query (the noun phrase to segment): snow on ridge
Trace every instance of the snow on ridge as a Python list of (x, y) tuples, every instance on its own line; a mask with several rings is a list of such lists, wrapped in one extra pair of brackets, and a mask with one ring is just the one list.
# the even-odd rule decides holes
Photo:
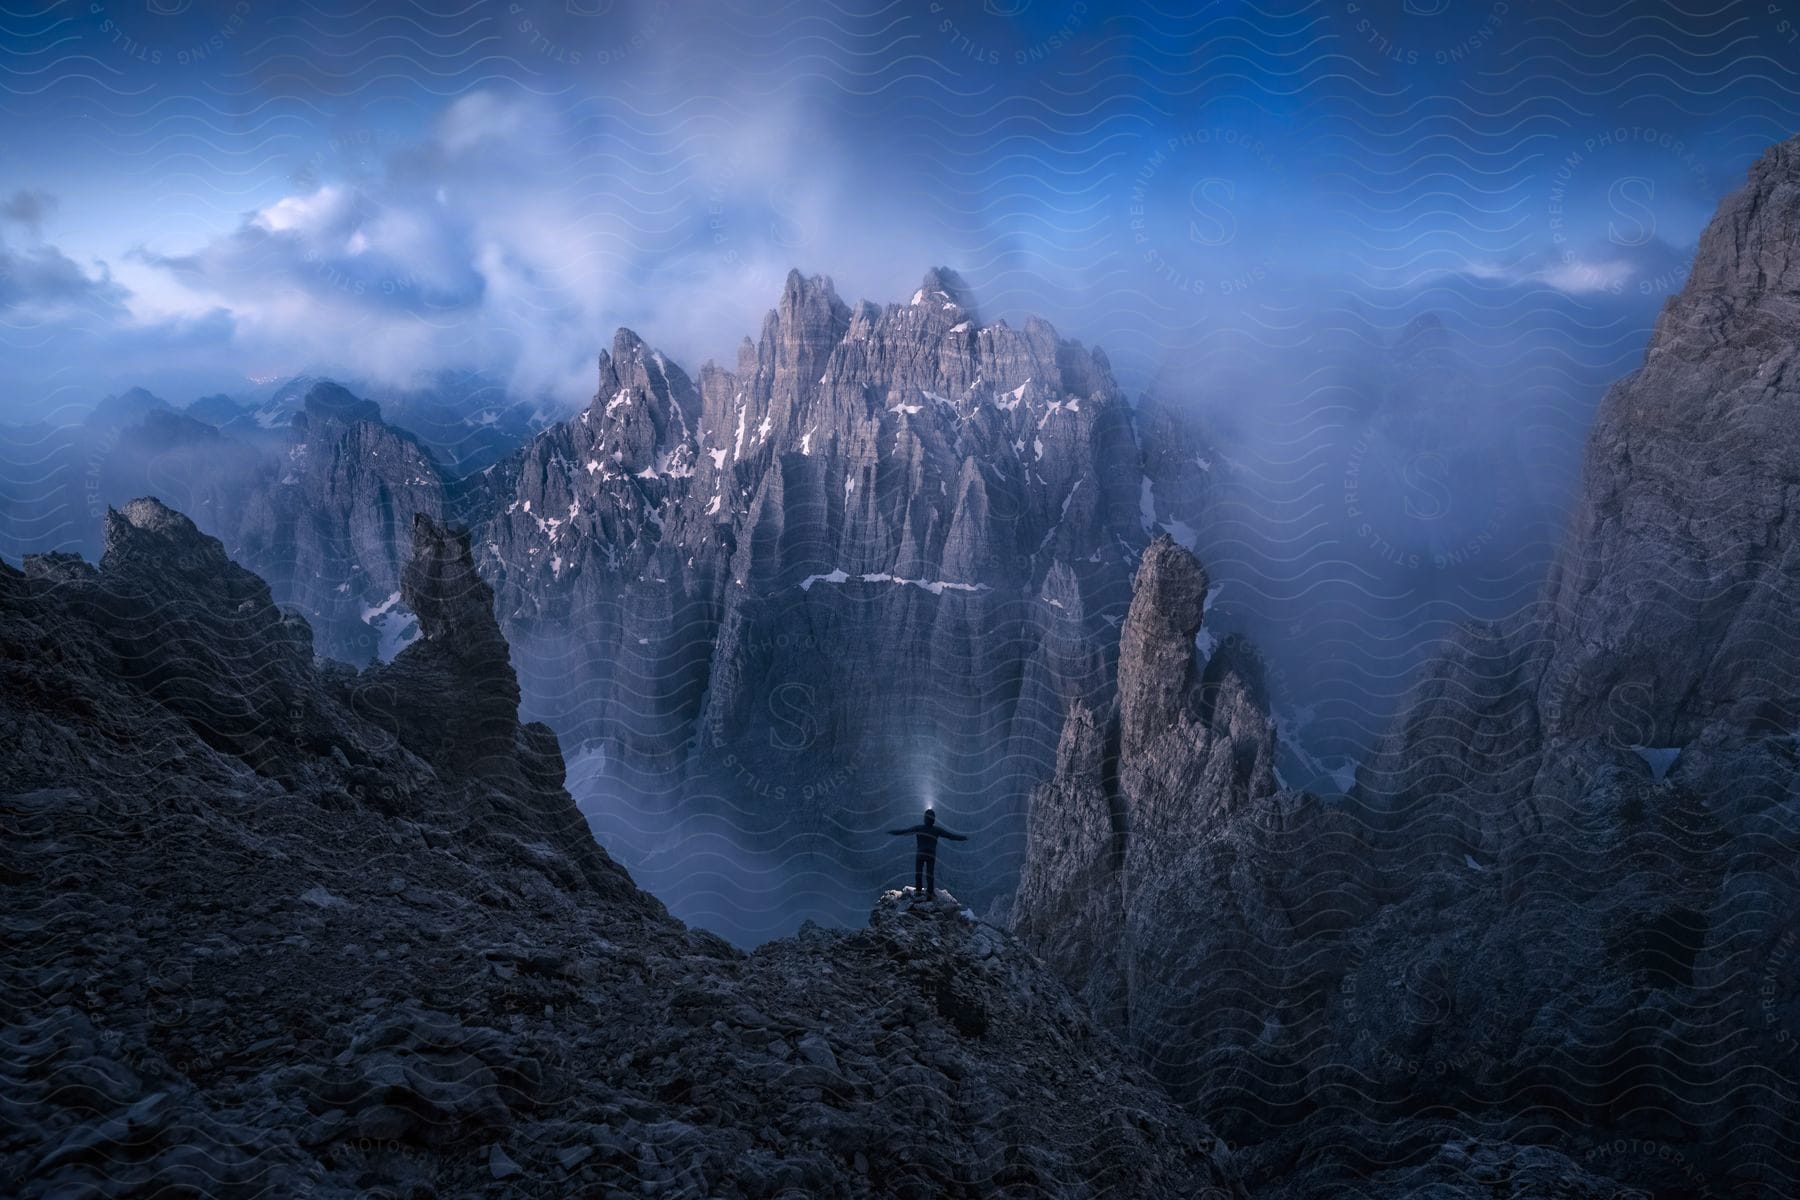
[(397, 591), (392, 593), (380, 604), (371, 606), (365, 605), (361, 612), (361, 620), (366, 623), (379, 616), (385, 614), (401, 601), (401, 593)]
[(809, 591), (815, 583), (843, 584), (852, 580), (868, 583), (888, 583), (897, 586), (915, 586), (934, 595), (942, 595), (945, 590), (952, 590), (973, 593), (991, 590), (990, 585), (937, 580), (909, 579), (882, 572), (872, 572), (852, 577), (840, 567), (826, 574), (815, 574), (807, 577), (798, 584), (802, 591)]

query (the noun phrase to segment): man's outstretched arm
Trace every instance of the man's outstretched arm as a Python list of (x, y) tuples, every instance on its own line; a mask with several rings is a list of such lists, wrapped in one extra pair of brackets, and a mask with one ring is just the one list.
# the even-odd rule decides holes
[(936, 832), (942, 837), (957, 841), (965, 841), (969, 839), (966, 836), (949, 831), (939, 826)]

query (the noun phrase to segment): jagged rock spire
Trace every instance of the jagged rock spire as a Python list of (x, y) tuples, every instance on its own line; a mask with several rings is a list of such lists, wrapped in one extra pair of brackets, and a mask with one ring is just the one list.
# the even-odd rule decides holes
[(493, 589), (476, 573), (466, 530), (448, 528), (421, 511), (413, 517), (412, 555), (401, 575), (403, 602), (417, 615), (422, 636), (387, 665), (370, 673), (384, 687), (365, 689), (402, 742), (419, 755), (452, 770), (489, 770), (515, 761), (520, 693), (508, 646), (493, 612)]
[(961, 275), (949, 267), (931, 267), (925, 274), (919, 289), (914, 298), (914, 304), (953, 305), (966, 317), (974, 319), (975, 311), (969, 287)]

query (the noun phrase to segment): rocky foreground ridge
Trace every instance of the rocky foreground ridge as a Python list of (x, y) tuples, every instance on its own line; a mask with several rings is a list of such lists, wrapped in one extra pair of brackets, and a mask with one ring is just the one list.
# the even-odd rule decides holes
[(1688, 287), (1666, 306), (1642, 368), (1612, 389), (1596, 421), (1573, 528), (1538, 603), (1505, 623), (1471, 627), (1423, 671), (1406, 710), (1342, 806), (1277, 789), (1261, 769), (1272, 737), (1249, 653), (1228, 647), (1199, 660), (1205, 572), (1186, 550), (1163, 541), (1144, 554), (1122, 640), (1114, 704), (1068, 713), (1054, 777), (1036, 793), (1013, 927), (1095, 1005), (1174, 1093), (1238, 1144), (1247, 1184), (1260, 1195), (1604, 1196), (1797, 1195), (1800, 1187), (1800, 766), (1800, 551), (1791, 514), (1800, 500), (1800, 399), (1789, 368), (1800, 353), (1800, 139), (1772, 148), (1706, 230)]
[(517, 682), (464, 536), (420, 515), (399, 584), (423, 634), (388, 665), (362, 672), (314, 658), (311, 630), (183, 516), (150, 499), (109, 514), (100, 565), (54, 555), (0, 568), (0, 822), (0, 935), (0, 1175), (13, 1195), (1074, 1196), (1236, 1196), (1224, 1147), (1156, 1088), (1070, 993), (1008, 934), (975, 920), (951, 900), (918, 909), (894, 892), (856, 932), (809, 929), (747, 955), (674, 920), (594, 843), (562, 784), (563, 759), (548, 729), (517, 722)]

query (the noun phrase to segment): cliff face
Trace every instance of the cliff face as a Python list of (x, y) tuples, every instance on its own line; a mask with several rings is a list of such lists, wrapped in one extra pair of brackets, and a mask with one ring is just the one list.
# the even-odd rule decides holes
[[(1011, 918), (1014, 929), (1082, 992), (1099, 1012), (1127, 1031), (1162, 1024), (1170, 1006), (1189, 1007), (1194, 973), (1165, 962), (1165, 953), (1178, 944), (1197, 947), (1213, 926), (1194, 913), (1148, 913), (1168, 900), (1158, 890), (1170, 880), (1186, 878), (1229, 818), (1275, 807), (1274, 737), (1251, 653), (1237, 642), (1221, 646), (1202, 667), (1195, 647), (1208, 583), (1195, 556), (1163, 534), (1146, 550), (1136, 573), (1133, 599), (1121, 633), (1116, 705), (1099, 712), (1078, 703), (1065, 721), (1054, 777), (1033, 795), (1027, 856)], [(1154, 1035), (1139, 1044), (1156, 1047)]]
[(226, 491), (206, 506), (206, 527), (223, 539), (237, 558), (269, 580), (277, 595), (306, 614), (318, 632), (321, 652), (362, 665), (392, 655), (413, 631), (401, 609), (400, 570), (407, 560), (414, 513), (440, 518), (444, 515), (443, 483), (432, 455), (407, 434), (383, 422), (379, 407), (330, 382), (313, 384), (267, 472), (240, 495)]
[[(1800, 1079), (1786, 1050), (1800, 999), (1790, 915), (1800, 904), (1800, 773), (1794, 530), (1796, 395), (1787, 378), (1799, 337), (1793, 234), (1800, 221), (1800, 141), (1772, 149), (1706, 231), (1688, 288), (1666, 306), (1642, 368), (1611, 390), (1592, 433), (1581, 502), (1540, 602), (1502, 623), (1470, 627), (1420, 673), (1406, 710), (1341, 808), (1258, 786), (1235, 790), (1210, 770), (1227, 738), (1193, 701), (1196, 566), (1147, 553), (1120, 651), (1116, 764), (1100, 719), (1072, 711), (1054, 780), (1033, 798), (1031, 850), (1014, 919), (1022, 938), (1091, 998), (1172, 1089), (1241, 1143), (1248, 1181), (1273, 1196), (1328, 1194), (1376, 1181), (1395, 1195), (1531, 1195), (1534, 1175), (1578, 1194), (1793, 1193), (1800, 1173)], [(1142, 846), (1144, 779), (1179, 780), (1172, 834)], [(1245, 682), (1235, 724), (1257, 749), (1254, 687)]]
[(595, 844), (562, 784), (562, 758), (547, 728), (517, 723), (517, 682), (464, 536), (421, 516), (399, 581), (423, 635), (389, 664), (363, 672), (313, 660), (310, 628), (182, 515), (144, 499), (110, 515), (99, 568), (68, 556), (32, 557), (23, 573), (0, 565), (0, 809), (5, 941), (0, 1166), (13, 1194), (330, 1194), (989, 1195), (1105, 1196), (1128, 1180), (1134, 1196), (1238, 1195), (1222, 1146), (1171, 1104), (1013, 938), (944, 904), (913, 910), (896, 894), (879, 902), (865, 931), (806, 931), (747, 956), (672, 919)]
[(1793, 511), (1800, 494), (1800, 378), (1795, 378), (1800, 295), (1800, 142), (1771, 148), (1752, 170), (1747, 186), (1724, 204), (1701, 240), (1689, 284), (1663, 311), (1642, 368), (1619, 384), (1605, 401), (1588, 446), (1583, 490), (1570, 538), (1547, 588), (1549, 653), (1540, 703), (1552, 738), (1604, 737), (1627, 746), (1688, 746), (1716, 723), (1747, 731), (1787, 734), (1800, 725), (1800, 609), (1793, 601), (1800, 574), (1800, 520)]
[[(1800, 1010), (1800, 985), (1782, 966), (1792, 940), (1782, 918), (1800, 899), (1795, 793), (1773, 803), (1753, 798), (1793, 766), (1792, 744), (1706, 758), (1704, 784), (1610, 768), (1564, 788), (1564, 819), (1553, 821), (1525, 800), (1491, 853), (1448, 852), (1429, 822), (1389, 828), (1383, 807), (1333, 806), (1274, 787), (1260, 769), (1273, 743), (1245, 648), (1225, 645), (1200, 666), (1195, 653), (1205, 574), (1188, 553), (1159, 540), (1145, 555), (1121, 645), (1116, 711), (1070, 710), (1052, 779), (1033, 795), (1028, 856), (1011, 916), (1015, 932), (1094, 1007), (1173, 1093), (1237, 1143), (1247, 1182), (1258, 1195), (1304, 1197), (1375, 1185), (1385, 1194), (1431, 1196), (1534, 1195), (1552, 1179), (1570, 1195), (1606, 1197), (1628, 1187), (1679, 1195), (1748, 1185), (1785, 1193), (1795, 1175), (1800, 1084), (1784, 1057), (1780, 1014)], [(1463, 795), (1436, 798), (1463, 822)]]
[[(1144, 471), (1127, 410), (1102, 354), (1063, 340), (1043, 321), (983, 323), (953, 273), (933, 270), (907, 304), (844, 304), (827, 280), (792, 274), (756, 341), (745, 340), (731, 369), (708, 365), (694, 380), (625, 330), (602, 361), (595, 404), (490, 472), (467, 500), (481, 571), (494, 583), (501, 618), (525, 678), (530, 709), (575, 739), (604, 741), (611, 760), (652, 794), (672, 791), (750, 807), (775, 839), (813, 839), (852, 871), (877, 868), (843, 849), (870, 827), (932, 794), (965, 824), (1017, 831), (1025, 782), (1048, 768), (1065, 704), (1103, 700), (1133, 561), (1144, 540), (1140, 501)], [(1158, 466), (1177, 499), (1195, 463)], [(1018, 858), (1017, 832), (996, 846), (1002, 865)]]
[[(1363, 791), (1400, 823), (1415, 819), (1444, 824), (1426, 798), (1444, 792), (1470, 795), (1473, 818), (1446, 835), (1479, 851), (1513, 832), (1508, 814), (1530, 793), (1554, 811), (1580, 783), (1604, 772), (1706, 771), (1728, 745), (1787, 736), (1800, 726), (1800, 608), (1791, 601), (1800, 578), (1800, 528), (1789, 514), (1800, 495), (1800, 389), (1791, 370), (1800, 349), (1794, 318), (1800, 302), (1791, 267), (1800, 212), (1800, 144), (1776, 145), (1752, 168), (1746, 187), (1724, 203), (1702, 238), (1688, 285), (1664, 307), (1642, 367), (1610, 390), (1590, 435), (1582, 489), (1569, 533), (1538, 604), (1505, 625), (1472, 629), (1427, 671), (1396, 729), (1363, 773)], [(1458, 741), (1476, 751), (1459, 766)]]
[[(437, 464), (412, 436), (384, 422), (379, 407), (331, 383), (311, 382), (270, 415), (281, 423), (267, 428), (221, 397), (198, 402), (183, 414), (138, 389), (107, 400), (79, 425), (12, 430), (0, 460), (0, 551), (16, 557), (46, 551), (96, 553), (106, 508), (149, 492), (167, 496), (269, 582), (276, 596), (307, 614), (320, 653), (359, 664), (391, 657), (416, 630), (400, 603), (399, 580), (414, 512), (442, 517), (444, 487)], [(225, 429), (195, 418), (195, 411), (218, 418)]]

